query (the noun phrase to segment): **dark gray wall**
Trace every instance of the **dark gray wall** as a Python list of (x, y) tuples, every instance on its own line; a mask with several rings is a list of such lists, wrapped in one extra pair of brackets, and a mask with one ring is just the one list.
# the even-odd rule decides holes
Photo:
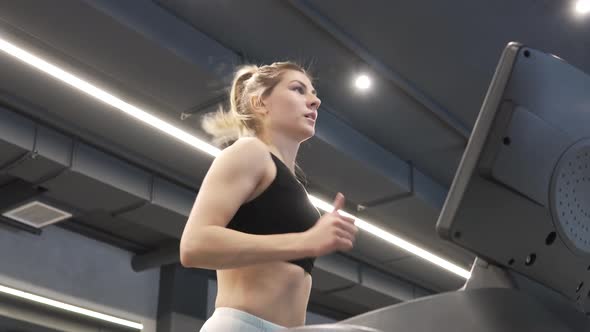
[(55, 226), (48, 226), (39, 236), (24, 232), (15, 232), (0, 227), (0, 284), (77, 306), (144, 324), (143, 332), (155, 332), (158, 298), (160, 270), (156, 269), (138, 273), (132, 270), (130, 265), (131, 253), (65, 230)]

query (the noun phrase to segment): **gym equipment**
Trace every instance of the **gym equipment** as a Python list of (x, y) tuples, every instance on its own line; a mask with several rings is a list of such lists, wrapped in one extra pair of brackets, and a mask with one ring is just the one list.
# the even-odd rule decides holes
[[(331, 325), (345, 328), (336, 331), (359, 331), (344, 325), (350, 324), (388, 331), (437, 332), (465, 331), (486, 332), (496, 331), (575, 332), (590, 331), (590, 186), (590, 77), (558, 57), (512, 42), (504, 49), (436, 226), (439, 236), (474, 253), (478, 257), (472, 266), (471, 277), (461, 290), (426, 297), (369, 312)], [(291, 329), (287, 331), (330, 331), (327, 325), (317, 325), (305, 330)]]

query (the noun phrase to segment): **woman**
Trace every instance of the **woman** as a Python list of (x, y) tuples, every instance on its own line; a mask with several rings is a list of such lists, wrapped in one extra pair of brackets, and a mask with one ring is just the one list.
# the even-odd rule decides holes
[(183, 266), (217, 270), (218, 290), (214, 313), (200, 331), (212, 332), (255, 331), (272, 331), (304, 325), (312, 283), (311, 273), (315, 258), (335, 251), (352, 249), (357, 230), (353, 219), (341, 216), (337, 211), (344, 206), (344, 196), (339, 193), (334, 200), (334, 211), (323, 215), (310, 203), (305, 189), (295, 176), (295, 161), (300, 144), (314, 135), (316, 118), (320, 101), (305, 70), (289, 61), (259, 67), (251, 65), (241, 67), (235, 75), (230, 94), (230, 112), (221, 110), (204, 118), (202, 127), (214, 136), (215, 145), (228, 145), (214, 160), (203, 181), (183, 233), (180, 245), (181, 262)]

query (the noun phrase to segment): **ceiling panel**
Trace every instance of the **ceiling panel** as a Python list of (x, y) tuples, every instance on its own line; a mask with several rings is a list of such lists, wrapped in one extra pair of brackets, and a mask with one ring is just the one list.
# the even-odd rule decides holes
[(500, 0), (491, 2), (459, 0), (440, 2), (422, 0), (406, 2), (390, 1), (369, 1), (360, 6), (353, 0), (329, 0), (308, 2), (319, 12), (344, 30), (386, 65), (414, 83), (427, 94), (457, 116), (470, 128), (474, 123), (501, 52), (508, 41), (518, 41), (560, 56), (585, 71), (590, 73), (589, 42), (586, 37), (590, 29), (590, 22), (575, 15), (573, 8), (574, 1), (529, 0), (521, 1)]
[[(387, 196), (397, 195), (405, 193), (410, 184), (404, 183), (396, 183), (388, 176), (370, 168), (363, 162), (350, 157), (326, 143), (316, 138), (312, 138), (301, 146), (298, 157), (298, 161), (312, 189), (316, 188), (325, 193), (334, 193), (333, 197), (325, 199), (332, 203), (337, 192), (343, 193), (346, 199), (359, 204), (375, 200)], [(406, 182), (408, 174), (409, 170), (406, 170)], [(405, 170), (399, 170), (402, 175)]]
[[(90, 68), (78, 67), (75, 71), (94, 70), (90, 77), (93, 82), (98, 79), (97, 74), (109, 80), (100, 83), (119, 94), (135, 96), (146, 102), (150, 99), (165, 112), (176, 115), (204, 101), (215, 97), (223, 92), (223, 83), (219, 79), (174, 55), (153, 40), (148, 39), (82, 1), (60, 0), (58, 6), (51, 2), (22, 0), (1, 2), (0, 7), (0, 17), (4, 24), (9, 24), (34, 38), (35, 43), (42, 43), (52, 53), (57, 52), (55, 61), (62, 61), (73, 65), (74, 60)], [(63, 38), (66, 30), (67, 37)]]

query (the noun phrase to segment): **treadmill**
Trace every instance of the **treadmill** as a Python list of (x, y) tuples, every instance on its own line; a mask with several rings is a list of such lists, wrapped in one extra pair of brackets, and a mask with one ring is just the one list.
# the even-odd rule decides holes
[(294, 328), (286, 331), (445, 332), (467, 331), (482, 332), (590, 332), (590, 77), (558, 57), (512, 42), (505, 47), (436, 225), (439, 236), (474, 253), (477, 257), (472, 267), (471, 277), (460, 290), (425, 297), (368, 312), (334, 324), (316, 325)]

